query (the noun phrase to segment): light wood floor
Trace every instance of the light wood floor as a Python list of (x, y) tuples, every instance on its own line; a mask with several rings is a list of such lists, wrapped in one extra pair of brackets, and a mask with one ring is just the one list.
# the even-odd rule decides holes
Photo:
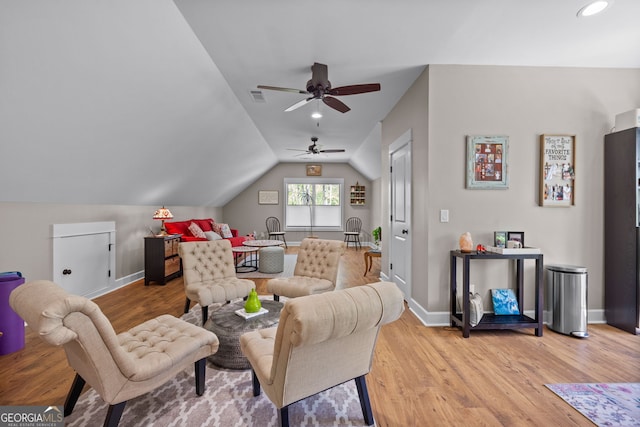
[[(447, 426), (452, 425), (513, 426), (591, 426), (590, 422), (544, 387), (545, 383), (640, 382), (640, 338), (606, 325), (589, 325), (589, 339), (577, 339), (558, 334), (545, 328), (543, 337), (534, 337), (533, 330), (472, 332), (470, 339), (463, 339), (457, 328), (424, 326), (407, 310), (398, 321), (383, 327), (378, 341), (372, 372), (366, 376), (377, 426)], [(62, 405), (74, 374), (67, 365), (63, 350), (46, 345), (31, 331), (27, 330), (25, 350), (0, 357), (0, 405)], [(165, 286), (145, 286), (139, 281), (95, 300), (113, 324), (118, 333), (152, 317), (166, 313), (181, 316), (184, 302), (182, 278), (171, 281)], [(349, 249), (343, 258), (338, 286), (349, 287), (377, 281), (380, 258), (374, 258), (372, 271), (363, 278), (364, 262), (361, 250)], [(265, 293), (265, 279), (255, 279), (259, 293)], [(291, 247), (287, 253), (295, 253), (298, 249)]]

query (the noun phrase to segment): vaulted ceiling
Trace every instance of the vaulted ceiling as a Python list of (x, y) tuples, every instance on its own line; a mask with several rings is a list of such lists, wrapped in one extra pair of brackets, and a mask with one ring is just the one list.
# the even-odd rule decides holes
[[(292, 149), (305, 149), (314, 135), (325, 148), (344, 148), (346, 152), (312, 156), (319, 162), (348, 162), (371, 180), (380, 176), (380, 123), (428, 64), (452, 64), (640, 68), (640, 1), (617, 0), (601, 16), (577, 18), (576, 13), (588, 0), (455, 0), (347, 1), (265, 0), (121, 0), (109, 1), (57, 0), (0, 1), (0, 113), (1, 201), (28, 202), (222, 206), (279, 162), (310, 161)], [(287, 92), (263, 91), (264, 102), (256, 102), (249, 92), (260, 84), (305, 89), (313, 62), (327, 63), (332, 86), (380, 82), (380, 92), (340, 97), (352, 110), (344, 114), (313, 102), (292, 112), (283, 111), (306, 96)], [(319, 107), (324, 117), (315, 121), (309, 114)]]

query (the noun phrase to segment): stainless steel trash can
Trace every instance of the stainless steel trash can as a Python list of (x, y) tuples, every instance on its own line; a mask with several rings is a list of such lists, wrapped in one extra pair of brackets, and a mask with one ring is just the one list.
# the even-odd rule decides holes
[(551, 315), (551, 322), (549, 328), (560, 333), (582, 338), (588, 337), (587, 324), (587, 291), (588, 273), (585, 267), (566, 265), (546, 265), (547, 299), (550, 303)]

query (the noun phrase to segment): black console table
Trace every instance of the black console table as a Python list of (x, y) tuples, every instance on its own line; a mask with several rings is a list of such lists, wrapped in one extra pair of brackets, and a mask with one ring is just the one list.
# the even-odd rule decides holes
[[(462, 252), (458, 250), (451, 250), (450, 255), (450, 314), (452, 327), (462, 327), (463, 338), (468, 338), (471, 330), (535, 328), (535, 336), (543, 336), (543, 254), (510, 254), (506, 255), (495, 253)], [(520, 315), (495, 315), (487, 312), (476, 326), (471, 327), (469, 321), (470, 304), (469, 299), (469, 276), (471, 260), (490, 260), (488, 259), (507, 260), (516, 260), (516, 295), (521, 313)], [(528, 259), (535, 260), (535, 318), (528, 317), (523, 314), (524, 261)], [(462, 313), (456, 313), (457, 275), (457, 264), (459, 259), (463, 261), (463, 267), (462, 279), (463, 283)]]

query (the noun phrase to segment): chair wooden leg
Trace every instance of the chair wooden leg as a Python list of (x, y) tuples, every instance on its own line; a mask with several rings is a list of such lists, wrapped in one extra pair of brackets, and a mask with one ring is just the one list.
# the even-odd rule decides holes
[(374, 424), (374, 420), (365, 379), (365, 375), (355, 378), (355, 381), (363, 413), (364, 419), (366, 425), (370, 426)]
[(256, 397), (260, 395), (261, 393), (261, 387), (258, 379), (256, 375), (254, 370), (252, 368), (252, 386), (253, 396)]
[(284, 245), (285, 243), (285, 248), (289, 249), (288, 248), (288, 247), (285, 236), (283, 234), (282, 238), (283, 238)]
[(206, 322), (208, 319), (208, 306), (202, 306), (202, 325), (204, 326)]
[(189, 312), (190, 304), (191, 302), (189, 298), (186, 298), (185, 306), (184, 311), (184, 313), (188, 313)]
[(279, 413), (278, 411), (279, 425), (281, 427), (289, 427), (289, 423), (288, 406), (283, 406), (285, 407), (280, 408)]
[(71, 414), (80, 395), (85, 384), (85, 380), (77, 373), (66, 398), (64, 406), (64, 415), (65, 417)]
[(107, 414), (104, 424), (104, 427), (117, 427), (121, 418), (123, 412), (126, 404), (126, 401), (114, 405), (110, 405)]
[(206, 359), (204, 358), (199, 360), (194, 363), (195, 367), (195, 379), (196, 393), (198, 396), (202, 396), (204, 392), (205, 388)]

